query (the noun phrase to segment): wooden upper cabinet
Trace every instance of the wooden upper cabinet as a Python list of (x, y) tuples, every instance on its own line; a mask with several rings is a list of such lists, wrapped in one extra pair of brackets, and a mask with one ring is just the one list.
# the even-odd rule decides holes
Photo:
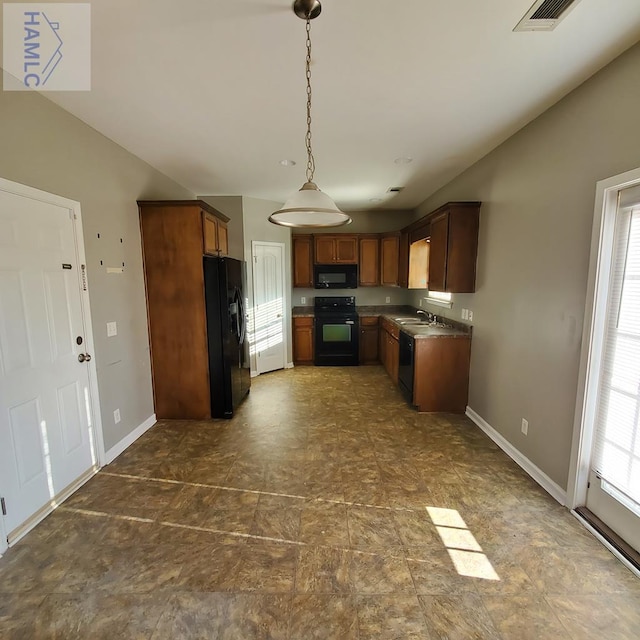
[(475, 291), (476, 268), (480, 203), (476, 202), (467, 203), (449, 203), (433, 213), (430, 223), (431, 228), (428, 285), (430, 290), (457, 293), (471, 293)]
[(218, 246), (220, 255), (227, 256), (229, 252), (228, 235), (228, 231), (226, 223), (219, 221), (218, 224)]
[(335, 262), (335, 239), (331, 236), (318, 235), (314, 237), (314, 262), (317, 264), (330, 264)]
[(381, 286), (399, 286), (399, 249), (400, 233), (384, 235), (381, 239)]
[(432, 218), (431, 225), (431, 235), (428, 271), (428, 285), (429, 289), (442, 292), (446, 291), (446, 278), (448, 245), (448, 234), (449, 212), (444, 212)]
[(204, 248), (204, 254), (216, 254), (218, 249), (218, 226), (216, 218), (204, 212), (203, 213)]
[(353, 264), (358, 264), (358, 237), (355, 235), (342, 234), (344, 235), (338, 235), (320, 234), (314, 236), (314, 260), (316, 264), (330, 264), (334, 263)]
[(203, 223), (204, 247), (204, 253), (211, 255), (220, 255), (224, 256), (228, 255), (228, 234), (226, 222), (204, 210), (202, 211)]
[(293, 288), (313, 288), (312, 239), (312, 235), (292, 235), (292, 242), (293, 274)]
[(398, 276), (398, 283), (400, 287), (407, 288), (409, 279), (409, 233), (405, 231), (400, 232), (399, 245)]
[(358, 236), (345, 236), (336, 236), (336, 262), (341, 263), (358, 264)]
[(359, 241), (359, 286), (380, 286), (380, 244), (378, 235), (360, 236)]

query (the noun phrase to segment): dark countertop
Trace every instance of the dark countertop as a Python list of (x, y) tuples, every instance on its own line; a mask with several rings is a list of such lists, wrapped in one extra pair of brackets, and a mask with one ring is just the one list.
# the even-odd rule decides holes
[[(378, 316), (387, 314), (398, 315), (414, 315), (415, 309), (408, 305), (377, 305), (373, 306), (369, 306), (356, 306), (357, 313), (361, 316)], [(292, 317), (314, 317), (314, 306), (297, 306), (292, 308)]]
[[(420, 316), (415, 308), (408, 305), (374, 305), (370, 306), (356, 306), (359, 316), (377, 316), (382, 317), (392, 322), (401, 330), (417, 339), (422, 338), (451, 337), (471, 337), (473, 327), (450, 319), (436, 316), (438, 321), (446, 324), (446, 327), (441, 327), (418, 324), (408, 324), (402, 325), (394, 320), (398, 317), (413, 317), (420, 324)], [(292, 309), (292, 317), (314, 317), (314, 306), (297, 306)]]

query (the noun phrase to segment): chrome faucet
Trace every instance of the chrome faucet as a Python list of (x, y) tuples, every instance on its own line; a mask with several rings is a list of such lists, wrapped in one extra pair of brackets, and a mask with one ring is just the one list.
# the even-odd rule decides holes
[(432, 313), (423, 311), (425, 310), (418, 310), (416, 312), (417, 315), (423, 315), (424, 317), (423, 321), (427, 322), (431, 322), (435, 321), (435, 317)]

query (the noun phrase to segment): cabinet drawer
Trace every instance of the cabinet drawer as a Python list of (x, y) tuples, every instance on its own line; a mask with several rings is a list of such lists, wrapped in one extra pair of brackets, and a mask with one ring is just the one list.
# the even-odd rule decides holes
[(378, 316), (363, 316), (365, 317), (360, 317), (360, 325), (363, 326), (377, 326), (379, 321)]
[(312, 317), (296, 317), (293, 319), (295, 327), (312, 327), (314, 322), (314, 318)]

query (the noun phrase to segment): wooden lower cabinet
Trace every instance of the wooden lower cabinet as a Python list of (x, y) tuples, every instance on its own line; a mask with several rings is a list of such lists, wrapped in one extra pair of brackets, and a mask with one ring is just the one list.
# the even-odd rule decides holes
[(397, 326), (384, 318), (383, 317), (380, 323), (379, 341), (380, 359), (387, 373), (396, 385), (398, 384), (399, 352), (399, 330)]
[(313, 335), (314, 329), (313, 324), (315, 320), (311, 317), (293, 317), (293, 356), (294, 364), (301, 365), (312, 365), (314, 362), (314, 344)]
[(469, 374), (471, 343), (471, 337), (444, 337), (416, 339), (414, 351), (414, 403), (420, 412), (441, 412), (464, 413), (468, 402)]
[(373, 316), (369, 317), (360, 317), (359, 362), (362, 365), (378, 364), (379, 360), (379, 339), (378, 316)]

